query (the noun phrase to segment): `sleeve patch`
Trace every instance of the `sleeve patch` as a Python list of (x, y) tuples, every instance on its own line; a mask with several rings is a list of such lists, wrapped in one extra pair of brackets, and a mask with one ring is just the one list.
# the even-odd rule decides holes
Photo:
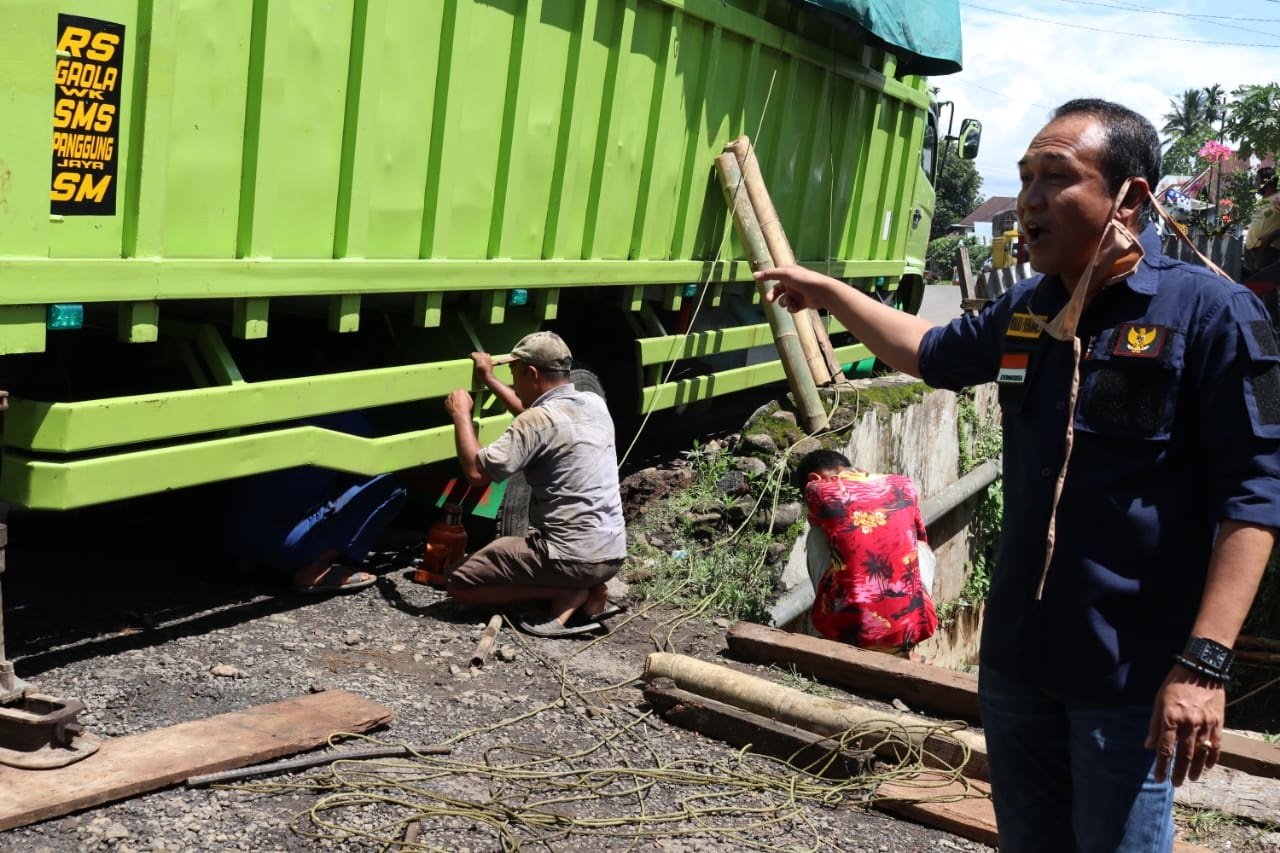
[(1277, 344), (1276, 334), (1268, 320), (1253, 320), (1246, 324), (1249, 333), (1252, 338), (1257, 352), (1262, 355), (1267, 356), (1280, 357), (1280, 348)]
[(1253, 376), (1250, 381), (1260, 423), (1266, 425), (1280, 425), (1280, 363), (1270, 362), (1262, 372)]
[(1269, 320), (1258, 319), (1241, 323), (1242, 342), (1251, 363), (1247, 369), (1244, 379), (1247, 403), (1257, 434), (1272, 437), (1280, 437), (1276, 427), (1280, 427), (1280, 350), (1275, 333)]

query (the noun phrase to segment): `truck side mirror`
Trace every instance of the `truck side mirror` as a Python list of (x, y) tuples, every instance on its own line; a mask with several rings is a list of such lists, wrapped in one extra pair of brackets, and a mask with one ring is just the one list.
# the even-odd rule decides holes
[(963, 119), (958, 139), (959, 156), (966, 160), (974, 160), (978, 154), (982, 129), (982, 123), (975, 119)]

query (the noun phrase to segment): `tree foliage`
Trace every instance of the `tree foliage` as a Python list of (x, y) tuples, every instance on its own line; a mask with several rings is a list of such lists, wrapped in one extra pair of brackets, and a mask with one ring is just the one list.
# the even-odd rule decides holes
[(973, 162), (958, 157), (955, 141), (944, 142), (942, 166), (939, 170), (935, 188), (937, 197), (930, 235), (931, 241), (942, 236), (948, 227), (958, 222), (975, 210), (983, 201), (980, 192), (982, 180)]
[(1215, 102), (1211, 107), (1209, 94), (1212, 90), (1214, 99), (1221, 99), (1221, 86), (1216, 84), (1208, 89), (1186, 89), (1179, 98), (1170, 99), (1170, 110), (1164, 116), (1163, 133), (1167, 134), (1166, 144), (1200, 133), (1203, 129), (1211, 124), (1211, 116), (1217, 117), (1220, 106)]
[(1280, 84), (1271, 83), (1260, 85), (1246, 85), (1232, 91), (1232, 100), (1228, 105), (1223, 130), (1226, 136), (1238, 142), (1241, 156), (1255, 155), (1261, 158), (1267, 155), (1280, 155)]
[(1199, 159), (1198, 153), (1207, 141), (1216, 138), (1216, 132), (1208, 125), (1204, 125), (1196, 131), (1188, 135), (1178, 137), (1174, 139), (1162, 156), (1162, 169), (1164, 175), (1195, 175), (1204, 169), (1205, 163)]
[(926, 258), (927, 269), (937, 282), (950, 282), (952, 270), (955, 265), (956, 247), (962, 243), (967, 246), (972, 270), (976, 273), (990, 255), (991, 247), (983, 244), (978, 237), (972, 235), (962, 236), (944, 236), (933, 240), (928, 244)]

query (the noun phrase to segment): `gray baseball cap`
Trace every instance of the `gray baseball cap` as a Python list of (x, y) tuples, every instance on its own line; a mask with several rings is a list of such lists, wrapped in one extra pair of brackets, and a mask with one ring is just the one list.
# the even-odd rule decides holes
[(509, 354), (494, 357), (492, 361), (494, 365), (506, 364), (517, 360), (546, 370), (569, 371), (572, 367), (572, 355), (566, 344), (557, 334), (547, 331), (539, 331), (526, 336), (519, 341)]

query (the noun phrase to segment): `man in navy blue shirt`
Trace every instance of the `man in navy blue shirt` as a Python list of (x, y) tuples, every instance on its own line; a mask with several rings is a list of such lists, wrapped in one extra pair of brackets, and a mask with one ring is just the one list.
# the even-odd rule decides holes
[(1160, 169), (1159, 137), (1148, 121), (1122, 106), (1099, 100), (1078, 100), (1061, 106), (1019, 160), (1018, 217), (1037, 275), (1013, 288), (981, 312), (940, 327), (895, 310), (840, 282), (799, 267), (760, 271), (756, 278), (778, 282), (769, 296), (792, 310), (826, 307), (887, 363), (943, 389), (997, 381), (1004, 427), (1005, 519), (984, 622), (979, 687), (1002, 850), (1170, 850), (1173, 842), (1172, 787), (1214, 765), (1220, 749), (1230, 652), (1256, 592), (1280, 522), (1280, 350), (1264, 308), (1247, 290), (1207, 271), (1163, 257), (1147, 212)]

